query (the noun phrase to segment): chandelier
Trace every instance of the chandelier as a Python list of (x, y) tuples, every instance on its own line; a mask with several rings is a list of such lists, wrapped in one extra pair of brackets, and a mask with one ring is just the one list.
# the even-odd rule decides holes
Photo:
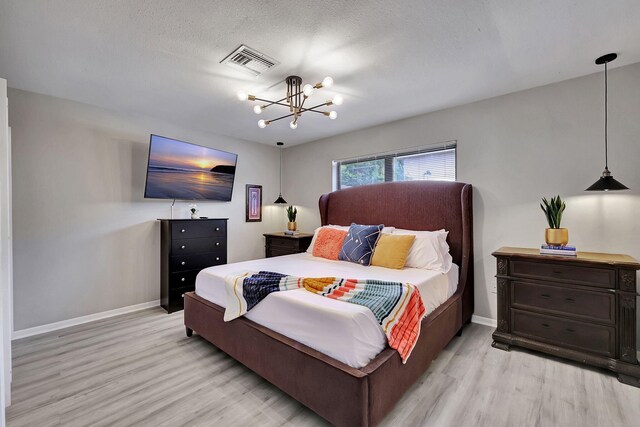
[(261, 114), (266, 109), (273, 106), (281, 106), (289, 109), (289, 113), (273, 119), (267, 120), (262, 119), (258, 121), (258, 126), (263, 129), (272, 123), (283, 119), (292, 118), (289, 125), (292, 130), (297, 128), (299, 119), (303, 113), (310, 112), (321, 114), (332, 120), (337, 118), (337, 111), (325, 111), (319, 110), (319, 108), (334, 105), (340, 105), (344, 102), (342, 96), (338, 95), (334, 96), (331, 100), (309, 107), (305, 107), (308, 98), (313, 94), (316, 89), (329, 88), (333, 85), (333, 79), (327, 76), (320, 82), (314, 85), (308, 84), (302, 85), (302, 79), (298, 76), (288, 76), (285, 80), (287, 87), (286, 97), (275, 101), (261, 98), (242, 92), (238, 94), (238, 99), (242, 101), (249, 101), (261, 103), (253, 107), (253, 111), (257, 114)]

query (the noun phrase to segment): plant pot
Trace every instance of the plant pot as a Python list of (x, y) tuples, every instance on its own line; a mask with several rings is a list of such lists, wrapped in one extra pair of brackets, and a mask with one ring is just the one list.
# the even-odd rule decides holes
[(199, 217), (198, 218), (198, 213), (191, 213), (191, 219), (198, 219)]
[(296, 231), (297, 229), (297, 222), (288, 222), (287, 227), (288, 230), (291, 231)]
[(568, 229), (566, 228), (560, 228), (556, 229), (548, 228), (545, 231), (545, 240), (548, 245), (559, 246), (564, 246), (568, 244), (569, 240)]

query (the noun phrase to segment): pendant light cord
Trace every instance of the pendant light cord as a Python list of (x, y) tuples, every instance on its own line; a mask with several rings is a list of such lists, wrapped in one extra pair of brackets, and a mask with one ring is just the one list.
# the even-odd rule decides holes
[(604, 111), (605, 115), (605, 139), (604, 137), (605, 145), (605, 170), (608, 170), (608, 89), (607, 62), (605, 62), (605, 91), (604, 89), (605, 95), (605, 107)]
[(280, 147), (280, 198), (282, 195), (282, 147)]

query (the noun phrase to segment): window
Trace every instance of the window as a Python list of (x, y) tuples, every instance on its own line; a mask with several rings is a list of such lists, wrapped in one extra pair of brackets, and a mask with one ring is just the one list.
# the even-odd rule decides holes
[(358, 158), (338, 161), (334, 161), (334, 189), (342, 189), (356, 186), (395, 181), (435, 180), (456, 181), (456, 143), (439, 144), (439, 145), (408, 150), (401, 152), (385, 153)]

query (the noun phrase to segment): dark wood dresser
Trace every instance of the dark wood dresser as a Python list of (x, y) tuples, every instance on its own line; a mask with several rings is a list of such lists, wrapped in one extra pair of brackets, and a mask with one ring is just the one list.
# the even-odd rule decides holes
[(207, 267), (227, 263), (227, 219), (179, 219), (173, 220), (161, 219), (161, 306), (170, 313), (183, 309), (183, 293), (195, 290), (195, 280), (198, 272)]
[(537, 249), (514, 248), (504, 247), (492, 253), (497, 259), (497, 292), (498, 324), (493, 336), (493, 346), (507, 351), (512, 346), (520, 346), (613, 371), (621, 382), (640, 387), (640, 366), (637, 359), (636, 338), (636, 270), (640, 269), (640, 264), (630, 256), (624, 255), (581, 252), (575, 257), (540, 255)]
[(288, 255), (298, 253), (305, 252), (309, 246), (314, 234), (302, 233), (293, 236), (287, 235), (282, 232), (277, 232), (275, 233), (268, 233), (264, 234), (265, 240), (265, 254), (266, 258), (284, 255)]

